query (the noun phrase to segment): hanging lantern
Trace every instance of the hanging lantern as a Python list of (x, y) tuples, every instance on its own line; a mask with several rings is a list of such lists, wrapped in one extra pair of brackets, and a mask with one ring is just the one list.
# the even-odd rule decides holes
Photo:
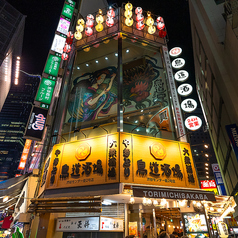
[(74, 36), (76, 40), (81, 40), (82, 38), (82, 33), (78, 31), (76, 32), (75, 32)]
[(67, 53), (63, 53), (61, 57), (63, 61), (64, 60), (67, 60), (68, 58), (68, 54)]
[(77, 22), (78, 25), (83, 25), (83, 27), (85, 23), (84, 19), (79, 19)]
[(139, 21), (143, 21), (144, 20), (144, 16), (140, 13), (138, 15), (137, 13), (136, 19), (137, 23)]
[(133, 7), (133, 5), (132, 4), (128, 2), (125, 6), (125, 10), (128, 10), (132, 11)]
[(76, 25), (76, 29), (78, 32), (82, 32), (84, 30), (84, 26), (82, 25), (78, 25), (77, 27)]
[(154, 20), (151, 16), (151, 13), (149, 12), (148, 11), (147, 16), (146, 25), (148, 26), (152, 26), (154, 24)]
[(162, 17), (158, 17), (156, 21), (157, 21), (157, 29), (159, 30), (163, 30), (165, 27), (164, 21)]
[(111, 41), (108, 39), (102, 42), (105, 44), (107, 44)]
[(153, 26), (149, 26), (148, 31), (149, 34), (154, 34), (156, 31), (156, 27), (152, 25)]
[(139, 15), (137, 14), (142, 14), (142, 10), (143, 11), (141, 7), (137, 7), (135, 11), (136, 14)]
[(82, 49), (86, 52), (89, 52), (90, 51), (90, 47), (89, 47)]
[(164, 30), (160, 30), (162, 31), (159, 31), (159, 37), (164, 38), (167, 34), (168, 33)]
[(106, 24), (108, 27), (112, 27), (114, 25), (114, 21), (113, 17), (107, 17)]
[(99, 23), (103, 23), (104, 20), (102, 15), (102, 11), (103, 10), (99, 9), (99, 12), (96, 17), (96, 22)]
[(93, 33), (93, 31), (91, 27), (86, 27), (85, 32), (85, 33), (87, 36), (91, 36)]
[(124, 12), (124, 16), (127, 18), (131, 18), (132, 16), (132, 11), (131, 10), (127, 10)]
[(137, 38), (135, 36), (134, 39), (131, 39), (131, 42), (135, 43)]
[(125, 24), (128, 26), (132, 26), (133, 24), (133, 19), (131, 18), (126, 18), (125, 20)]
[(66, 43), (63, 49), (63, 52), (68, 53), (71, 51), (71, 46)]
[(70, 45), (73, 43), (73, 39), (74, 35), (70, 30), (67, 34), (66, 43)]
[(89, 27), (93, 27), (94, 21), (94, 16), (91, 14), (90, 13), (87, 17), (86, 26)]
[(114, 18), (115, 16), (115, 12), (113, 8), (111, 6), (107, 12), (107, 16), (110, 17)]
[(100, 43), (96, 43), (98, 44), (94, 44), (93, 47), (98, 48), (100, 45)]
[(145, 26), (146, 25), (142, 22), (144, 21), (139, 21), (141, 22), (137, 22), (136, 27), (138, 30), (143, 30)]
[(103, 29), (103, 25), (100, 23), (98, 23), (95, 27), (96, 31), (101, 32)]

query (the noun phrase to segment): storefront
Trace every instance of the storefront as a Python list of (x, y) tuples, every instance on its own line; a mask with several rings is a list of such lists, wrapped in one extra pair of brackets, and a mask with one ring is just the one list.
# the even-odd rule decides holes
[[(103, 9), (86, 17), (78, 17), (72, 53), (62, 54), (64, 62), (57, 79), (51, 75), (51, 71), (44, 71), (44, 77), (50, 80), (62, 80), (63, 90), (55, 96), (49, 106), (48, 121), (54, 121), (51, 130), (55, 133), (48, 137), (49, 144), (48, 148), (52, 148), (45, 160), (37, 198), (33, 199), (28, 212), (34, 214), (31, 237), (62, 237), (66, 238), (99, 237), (121, 238), (130, 235), (150, 238), (155, 237), (162, 230), (179, 235), (186, 234), (191, 237), (212, 235), (203, 203), (216, 201), (214, 192), (200, 190), (189, 143), (186, 142), (186, 135), (175, 83), (173, 79), (167, 45), (167, 34), (163, 18), (147, 12), (142, 13), (146, 16), (145, 22), (140, 8), (128, 3), (120, 8)], [(197, 122), (190, 121), (190, 127)]]

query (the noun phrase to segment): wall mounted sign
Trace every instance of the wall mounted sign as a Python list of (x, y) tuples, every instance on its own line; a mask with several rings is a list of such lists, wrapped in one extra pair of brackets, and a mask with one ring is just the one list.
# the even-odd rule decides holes
[(201, 182), (201, 189), (204, 189), (217, 188), (215, 180), (203, 180), (199, 181)]
[(210, 201), (216, 201), (215, 197), (213, 193), (205, 192), (197, 190), (198, 191), (195, 190), (191, 191), (183, 189), (169, 189), (159, 188), (133, 187), (133, 193), (134, 197), (142, 197), (151, 198), (178, 199), (182, 200), (183, 199), (189, 200)]
[(218, 164), (212, 164), (212, 166), (213, 172), (215, 176), (217, 186), (218, 185), (222, 185), (224, 184), (220, 169)]
[(187, 80), (189, 76), (189, 73), (185, 70), (180, 70), (176, 72), (174, 76), (175, 80), (179, 82), (183, 82)]
[[(141, 136), (128, 133), (114, 133), (89, 139), (85, 139), (73, 142), (57, 144), (53, 148), (50, 158), (49, 166), (47, 175), (45, 179), (45, 189), (57, 189), (115, 183), (133, 183), (140, 184), (157, 185), (173, 187), (180, 187), (199, 188), (199, 186), (193, 162), (192, 155), (189, 144), (184, 142), (172, 141), (161, 139), (149, 138), (145, 136)], [(85, 155), (83, 160), (79, 160), (80, 154)]]
[(69, 4), (65, 3), (63, 7), (62, 14), (64, 16), (70, 19), (71, 19), (73, 15), (74, 7), (72, 4)]
[(181, 84), (178, 88), (177, 90), (179, 95), (182, 96), (188, 96), (192, 93), (193, 89), (193, 88), (190, 84), (184, 83), (186, 84)]
[(99, 217), (82, 217), (76, 218), (70, 217), (67, 217), (63, 218), (59, 218), (57, 219), (56, 230), (58, 232), (76, 232), (95, 231), (99, 231)]
[(42, 78), (35, 100), (43, 103), (50, 104), (52, 97), (55, 85), (55, 81), (49, 79), (43, 78)]
[(169, 51), (169, 55), (172, 57), (177, 57), (181, 55), (182, 53), (182, 49), (179, 47), (175, 47), (173, 48)]
[(186, 132), (183, 123), (183, 118), (182, 114), (178, 97), (177, 93), (176, 88), (175, 82), (173, 76), (173, 72), (171, 66), (170, 59), (167, 47), (163, 46), (162, 46), (165, 62), (167, 72), (168, 76), (169, 84), (170, 87), (172, 100), (175, 111), (175, 115), (177, 126), (177, 130), (178, 136), (180, 140), (185, 142), (187, 141), (186, 136)]
[(183, 67), (184, 67), (185, 63), (185, 60), (182, 58), (177, 58), (173, 60), (172, 63), (172, 67), (175, 69), (179, 69)]
[(32, 140), (27, 139), (25, 143), (23, 151), (21, 157), (18, 168), (18, 170), (24, 170), (25, 166), (28, 156), (30, 148), (32, 141)]
[(43, 133), (45, 126), (48, 110), (41, 108), (36, 107), (34, 106), (30, 115), (24, 136), (24, 138), (27, 138), (38, 141), (41, 141)]
[(113, 231), (122, 232), (124, 231), (123, 226), (123, 219), (120, 219), (108, 217), (102, 217), (101, 215), (100, 220), (100, 231)]
[(189, 113), (194, 111), (195, 109), (196, 111), (197, 106), (197, 102), (193, 99), (190, 98), (183, 100), (181, 104), (181, 109), (184, 111)]
[(70, 21), (65, 20), (64, 18), (60, 18), (59, 25), (58, 23), (57, 31), (63, 34), (67, 35), (70, 25)]
[(225, 126), (228, 136), (229, 136), (230, 144), (231, 144), (236, 156), (236, 157), (238, 161), (238, 130), (236, 124), (229, 124), (231, 125), (227, 125)]
[(202, 120), (197, 116), (191, 116), (187, 118), (186, 117), (185, 124), (186, 128), (190, 130), (195, 131), (201, 128), (202, 124)]
[(59, 68), (60, 66), (61, 58), (58, 54), (54, 55), (50, 54), (47, 60), (46, 65), (44, 71), (46, 73), (50, 75), (55, 76), (57, 77)]
[(52, 45), (51, 50), (55, 51), (56, 52), (61, 54), (63, 53), (63, 49), (66, 41), (66, 37), (65, 37), (55, 34), (55, 35)]

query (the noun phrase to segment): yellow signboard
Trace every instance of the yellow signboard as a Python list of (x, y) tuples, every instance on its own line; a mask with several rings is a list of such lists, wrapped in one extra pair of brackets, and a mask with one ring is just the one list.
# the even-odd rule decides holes
[(48, 170), (44, 169), (45, 189), (50, 189), (96, 185), (110, 183), (130, 183), (178, 187), (199, 188), (196, 173), (194, 167), (192, 156), (189, 144), (180, 142), (142, 136), (126, 133), (116, 133), (97, 137), (63, 144), (54, 145), (51, 155), (46, 161)]

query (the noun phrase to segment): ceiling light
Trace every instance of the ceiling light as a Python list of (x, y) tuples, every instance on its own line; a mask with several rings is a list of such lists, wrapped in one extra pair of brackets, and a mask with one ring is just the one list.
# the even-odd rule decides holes
[(135, 123), (138, 123), (138, 120), (136, 120)]
[(96, 63), (98, 63), (98, 60), (96, 60)]
[(129, 49), (128, 50), (127, 48), (126, 53), (129, 53)]
[(89, 65), (90, 64), (86, 64), (87, 68)]
[(153, 203), (154, 206), (157, 206), (158, 205), (158, 201), (156, 200), (154, 200)]
[(206, 170), (206, 174), (209, 174), (208, 170), (207, 172)]
[(118, 55), (118, 53), (115, 53), (116, 58)]
[(78, 65), (77, 67), (78, 71), (80, 68)]
[(108, 60), (108, 57), (105, 57), (105, 60)]

